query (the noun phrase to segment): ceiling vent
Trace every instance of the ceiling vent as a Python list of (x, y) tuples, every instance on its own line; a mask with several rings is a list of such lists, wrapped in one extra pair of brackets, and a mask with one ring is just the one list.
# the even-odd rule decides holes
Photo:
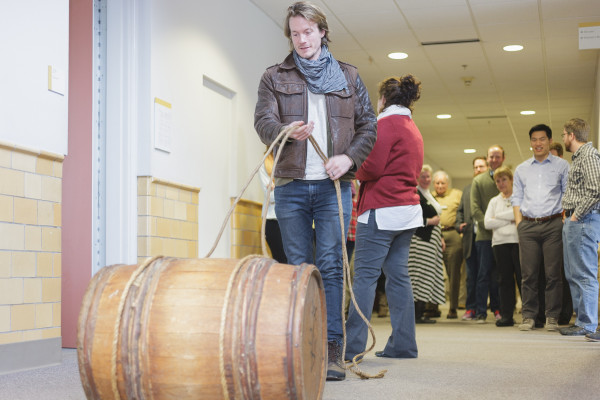
[(425, 46), (438, 45), (458, 44), (465, 43), (471, 43), (480, 42), (480, 38), (475, 38), (473, 39), (461, 39), (457, 40), (439, 41), (421, 42), (421, 45)]

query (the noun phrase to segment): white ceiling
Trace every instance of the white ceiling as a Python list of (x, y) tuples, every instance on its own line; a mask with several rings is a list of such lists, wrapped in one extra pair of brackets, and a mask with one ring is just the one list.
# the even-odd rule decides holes
[[(546, 123), (553, 129), (554, 139), (560, 141), (563, 123), (574, 116), (591, 120), (598, 65), (598, 50), (579, 50), (578, 23), (600, 22), (600, 1), (596, 0), (313, 0), (327, 14), (330, 31), (330, 48), (335, 58), (356, 65), (370, 93), (372, 102), (377, 102), (377, 83), (387, 77), (411, 73), (422, 81), (422, 97), (415, 105), (414, 118), (424, 138), (426, 162), (445, 170), (454, 178), (472, 177), (471, 161), (475, 155), (462, 153), (464, 148), (476, 148), (476, 155), (484, 155), (491, 144), (501, 144), (506, 152), (506, 163), (514, 167), (530, 156), (528, 131), (535, 124)], [(281, 27), (290, 1), (275, 0), (251, 0)], [(479, 42), (424, 46), (420, 43), (479, 38)], [(524, 51), (507, 53), (501, 49), (508, 44), (522, 44)], [(403, 60), (390, 60), (386, 54), (399, 51), (407, 53), (409, 57)], [(536, 110), (534, 116), (520, 116), (521, 110)], [(452, 114), (450, 120), (437, 120), (436, 114)], [(473, 77), (471, 85), (465, 87), (462, 77)]]

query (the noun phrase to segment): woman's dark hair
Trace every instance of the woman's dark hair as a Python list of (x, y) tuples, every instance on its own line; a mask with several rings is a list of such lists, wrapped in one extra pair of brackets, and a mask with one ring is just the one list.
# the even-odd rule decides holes
[(413, 105), (420, 97), (420, 89), (421, 83), (417, 78), (409, 74), (401, 77), (391, 77), (386, 79), (379, 84), (379, 96), (385, 98), (384, 109), (392, 105), (400, 105), (412, 110)]

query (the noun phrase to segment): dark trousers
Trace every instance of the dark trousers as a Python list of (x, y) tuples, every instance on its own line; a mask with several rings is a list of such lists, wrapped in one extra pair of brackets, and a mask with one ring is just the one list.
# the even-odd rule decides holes
[(450, 304), (450, 310), (456, 310), (458, 306), (458, 300), (460, 288), (460, 271), (463, 259), (462, 246), (462, 241), (459, 233), (455, 230), (451, 230), (442, 232), (446, 245), (445, 251), (443, 253), (443, 258), (448, 277)]
[(540, 267), (544, 270), (546, 282), (545, 287), (545, 317), (558, 318), (561, 310), (563, 288), (561, 274), (563, 263), (562, 222), (559, 217), (542, 223), (524, 220), (517, 227), (519, 238), (520, 257), (522, 276), (522, 286), (523, 318), (537, 319), (539, 312), (539, 291)]
[(287, 258), (283, 246), (279, 225), (277, 219), (267, 219), (265, 226), (265, 235), (267, 243), (271, 251), (273, 259), (280, 263), (287, 264)]
[(521, 270), (519, 258), (519, 245), (516, 243), (508, 243), (493, 246), (493, 248), (499, 279), (500, 313), (504, 318), (512, 319), (516, 302), (515, 283), (516, 282), (520, 293), (521, 291)]

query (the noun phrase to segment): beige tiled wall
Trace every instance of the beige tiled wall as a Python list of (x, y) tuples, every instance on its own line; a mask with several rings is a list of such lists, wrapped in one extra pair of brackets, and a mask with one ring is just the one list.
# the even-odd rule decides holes
[(0, 142), (0, 344), (61, 337), (61, 228), (62, 170), (63, 156), (23, 148)]
[(157, 179), (152, 177), (144, 176), (138, 178), (138, 262), (142, 261), (149, 257), (160, 255), (184, 258), (196, 258), (198, 250), (198, 194), (201, 189)]
[(247, 200), (241, 199), (235, 207), (231, 221), (232, 232), (231, 245), (231, 252), (232, 258), (240, 258), (252, 254), (262, 254), (260, 238), (262, 204)]

